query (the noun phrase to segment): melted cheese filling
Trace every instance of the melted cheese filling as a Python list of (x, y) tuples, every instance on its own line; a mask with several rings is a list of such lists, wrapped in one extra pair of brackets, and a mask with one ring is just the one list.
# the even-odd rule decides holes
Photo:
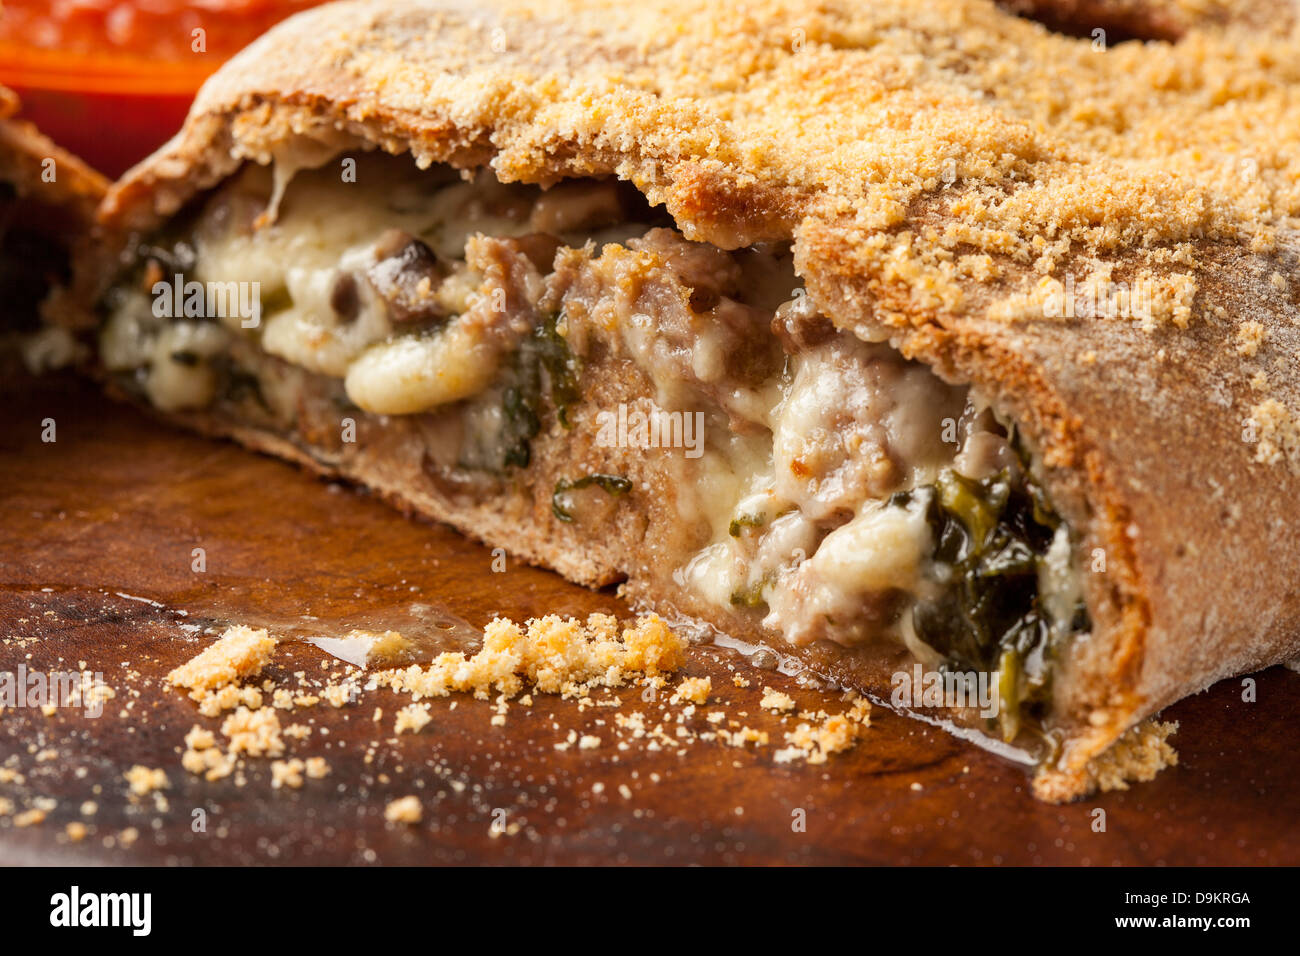
[[(830, 330), (800, 345), (756, 379), (736, 380), (732, 371), (746, 321), (761, 330), (772, 316), (800, 335), (817, 324), (816, 306), (800, 288), (785, 250), (749, 250), (738, 280), (747, 292), (710, 296), (681, 313), (693, 324), (683, 341), (670, 340), (663, 319), (636, 306), (659, 270), (700, 271), (696, 292), (733, 267), (716, 249), (708, 270), (688, 259), (701, 248), (636, 220), (610, 220), (618, 201), (608, 184), (567, 183), (549, 193), (532, 186), (500, 184), (486, 171), (468, 181), (387, 158), (362, 156), (356, 182), (345, 182), (331, 163), (274, 187), (268, 170), (251, 165), (209, 199), (174, 246), (197, 283), (258, 283), (262, 306), (260, 322), (251, 329), (241, 315), (160, 317), (140, 282), (124, 282), (110, 297), (101, 339), (101, 360), (166, 411), (206, 408), (219, 397), (219, 360), (243, 343), (304, 372), (340, 383), (348, 401), (375, 415), (417, 415), (461, 402), (466, 443), (504, 431), (501, 399), (512, 357), (537, 333), (536, 312), (566, 260), (572, 266), (562, 301), (568, 317), (557, 329), (581, 355), (589, 338), (603, 336), (652, 383), (656, 407), (687, 412), (707, 404), (711, 423), (700, 461), (671, 460), (681, 522), (708, 527), (708, 541), (676, 556), (672, 575), (680, 587), (725, 613), (756, 615), (763, 629), (789, 643), (897, 640), (928, 664), (944, 657), (918, 637), (910, 608), (941, 590), (934, 507), (908, 492), (935, 486), (949, 473), (974, 482), (1019, 469), (1006, 429), (970, 396), (884, 345)], [(1055, 631), (1068, 632), (1082, 598), (1068, 531), (1061, 525), (1038, 566), (1039, 607)], [(555, 273), (527, 269), (522, 253), (503, 254), (490, 240), (541, 235), (554, 238)], [(501, 450), (477, 453), (465, 445), (459, 460), (497, 460)]]

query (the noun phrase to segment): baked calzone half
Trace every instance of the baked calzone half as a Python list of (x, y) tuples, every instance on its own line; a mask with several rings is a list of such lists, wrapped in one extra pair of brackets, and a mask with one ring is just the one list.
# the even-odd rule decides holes
[(1297, 384), (1300, 65), (1292, 19), (1280, 13), (1264, 26), (1215, 13), (1168, 40), (1109, 44), (1052, 30), (990, 2), (763, 2), (706, 9), (689, 2), (361, 2), (334, 4), (287, 21), (233, 60), (204, 87), (182, 132), (113, 188), (99, 215), (113, 254), (91, 263), (80, 323), (95, 330), (103, 373), (116, 389), (189, 425), (369, 486), (395, 502), (591, 586), (621, 582), (629, 599), (749, 645), (761, 645), (825, 678), (891, 700), (904, 674), (992, 688), (992, 702), (943, 698), (926, 711), (1031, 765), (1040, 798), (1066, 800), (1097, 785), (1096, 758), (1160, 708), (1223, 677), (1283, 661), (1300, 652), (1300, 388)]
[(16, 94), (0, 86), (0, 336), (7, 342), (18, 342), (30, 365), (37, 367), (68, 362), (76, 347), (63, 326), (42, 324), (42, 309), (58, 312), (72, 275), (74, 251), (90, 242), (95, 210), (109, 182), (77, 157), (58, 146), (28, 122), (15, 117), (20, 105)]

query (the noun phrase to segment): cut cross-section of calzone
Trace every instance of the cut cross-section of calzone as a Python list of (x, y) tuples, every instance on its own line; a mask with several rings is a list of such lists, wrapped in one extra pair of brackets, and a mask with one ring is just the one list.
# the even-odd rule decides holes
[(100, 219), (116, 246), (83, 313), (114, 387), (190, 425), (370, 486), (394, 501), (591, 586), (623, 581), (630, 599), (789, 656), (814, 672), (889, 700), (905, 675), (938, 674), (946, 692), (989, 684), (994, 706), (942, 697), (943, 716), (1035, 766), (1035, 793), (1070, 799), (1097, 784), (1094, 760), (1147, 716), (1220, 678), (1295, 657), (1300, 642), (1300, 389), (1297, 385), (1300, 59), (1285, 16), (1267, 33), (1220, 16), (1170, 42), (1097, 46), (976, 0), (911, 4), (829, 0), (714, 7), (657, 0), (579, 3), (342, 3), (291, 19), (228, 64), (203, 90), (182, 133), (113, 188)]
[(29, 365), (38, 368), (70, 361), (76, 346), (62, 325), (41, 325), (42, 310), (51, 316), (63, 308), (66, 284), (71, 281), (74, 252), (90, 242), (95, 210), (109, 183), (77, 157), (58, 146), (28, 122), (15, 117), (20, 104), (14, 92), (0, 86), (0, 344), (18, 343)]

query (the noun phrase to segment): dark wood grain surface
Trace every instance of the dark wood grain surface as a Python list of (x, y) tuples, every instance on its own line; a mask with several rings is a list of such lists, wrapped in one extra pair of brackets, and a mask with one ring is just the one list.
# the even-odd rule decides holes
[[(273, 789), (268, 761), (248, 760), (241, 775), (210, 783), (181, 769), (182, 737), (192, 725), (219, 727), (158, 679), (211, 640), (196, 629), (229, 621), (316, 618), (323, 630), (398, 621), (416, 604), (440, 608), (479, 627), (496, 615), (629, 613), (612, 593), (592, 593), (511, 561), (497, 574), (490, 551), (438, 526), (412, 521), (361, 494), (235, 447), (181, 434), (101, 397), (92, 385), (57, 376), (36, 381), (9, 378), (0, 428), (0, 670), (98, 670), (118, 693), (97, 719), (75, 710), (6, 709), (0, 717), (0, 766), (12, 771), (0, 789), (16, 813), (54, 801), (43, 823), (22, 827), (0, 817), (0, 862), (238, 864), (498, 863), (1261, 864), (1300, 864), (1300, 760), (1295, 747), (1300, 675), (1279, 668), (1257, 675), (1257, 700), (1244, 702), (1240, 681), (1227, 681), (1172, 708), (1181, 763), (1149, 783), (1060, 808), (1034, 802), (1021, 769), (922, 724), (878, 709), (857, 748), (820, 766), (775, 764), (772, 752), (696, 742), (681, 755), (639, 747), (555, 750), (569, 730), (598, 734), (611, 712), (540, 695), (531, 708), (514, 707), (504, 728), (491, 726), (492, 704), (466, 697), (432, 702), (433, 722), (417, 735), (391, 736), (391, 715), (406, 700), (379, 689), (348, 707), (319, 706), (290, 716), (314, 729), (290, 754), (327, 757), (333, 772), (298, 789)], [(721, 707), (777, 734), (781, 724), (757, 708), (764, 683), (789, 692), (804, 706), (843, 710), (839, 695), (751, 666), (723, 647), (693, 647), (684, 674), (710, 676)], [(266, 677), (338, 672), (342, 665), (311, 645), (289, 642), (278, 651)], [(122, 774), (136, 764), (167, 771), (164, 808), (151, 797), (131, 799)], [(420, 797), (425, 818), (415, 827), (384, 821), (386, 802), (410, 794)], [(76, 820), (88, 827), (78, 842), (65, 831)], [(203, 548), (206, 570), (194, 571), (194, 548)], [(751, 678), (748, 689), (733, 686), (736, 671)], [(508, 821), (508, 833), (493, 835), (493, 820)], [(41, 440), (52, 419), (56, 441)]]

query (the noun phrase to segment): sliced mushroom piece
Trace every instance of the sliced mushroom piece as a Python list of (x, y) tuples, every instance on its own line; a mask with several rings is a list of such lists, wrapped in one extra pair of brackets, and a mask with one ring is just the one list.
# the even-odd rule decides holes
[(348, 271), (338, 273), (331, 289), (330, 300), (330, 307), (341, 322), (349, 323), (355, 320), (359, 314), (361, 306), (360, 291), (355, 273)]
[(375, 245), (376, 263), (367, 270), (367, 277), (377, 293), (386, 304), (392, 321), (397, 324), (427, 324), (445, 319), (447, 314), (435, 295), (438, 286), (450, 271), (425, 243), (409, 233), (394, 229), (385, 233)]

